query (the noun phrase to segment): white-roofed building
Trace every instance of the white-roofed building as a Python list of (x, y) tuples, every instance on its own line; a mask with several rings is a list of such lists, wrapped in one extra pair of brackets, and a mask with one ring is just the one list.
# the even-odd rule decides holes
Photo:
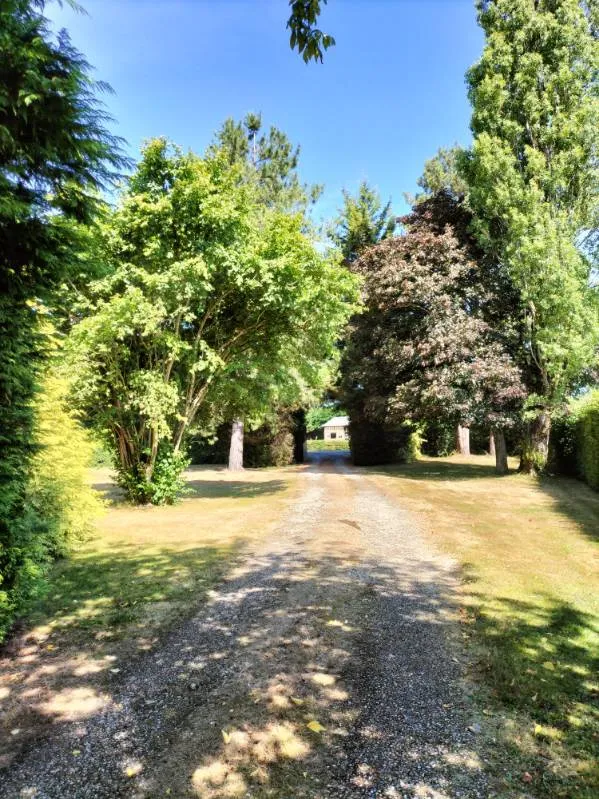
[(325, 440), (348, 440), (348, 434), (349, 420), (348, 416), (335, 416), (323, 425), (324, 437)]

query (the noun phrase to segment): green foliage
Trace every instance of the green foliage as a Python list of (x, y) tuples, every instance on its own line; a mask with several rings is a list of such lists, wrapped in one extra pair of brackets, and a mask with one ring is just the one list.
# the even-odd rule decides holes
[(579, 469), (583, 479), (593, 488), (599, 491), (599, 391), (595, 391), (589, 399), (578, 409), (576, 430), (577, 436), (577, 457)]
[(93, 444), (74, 414), (67, 409), (68, 382), (61, 373), (60, 364), (55, 361), (45, 377), (34, 407), (33, 453), (29, 465), (28, 477), (24, 497), (25, 514), (8, 556), (8, 563), (13, 565), (16, 577), (9, 593), (0, 583), (0, 639), (7, 629), (12, 618), (30, 597), (39, 592), (48, 563), (54, 558), (65, 556), (73, 546), (90, 535), (94, 520), (101, 511), (101, 502), (87, 481), (87, 469), (93, 456)]
[(98, 208), (97, 190), (110, 181), (113, 171), (121, 166), (117, 140), (107, 134), (106, 117), (96, 98), (102, 87), (91, 80), (89, 66), (71, 44), (64, 31), (55, 38), (43, 13), (44, 1), (8, 0), (0, 5), (0, 446), (0, 600), (4, 618), (13, 613), (36, 584), (46, 555), (45, 528), (26, 499), (31, 460), (34, 454), (34, 399), (36, 384), (45, 355), (44, 338), (40, 334), (34, 301), (43, 300), (52, 305), (56, 289), (65, 278), (80, 273), (77, 223), (89, 221)]
[(422, 451), (424, 454), (436, 457), (441, 457), (449, 455), (455, 451), (456, 443), (456, 425), (453, 419), (445, 420), (438, 418), (427, 420), (424, 429), (422, 445)]
[(290, 32), (290, 45), (292, 49), (296, 49), (306, 63), (312, 60), (322, 62), (324, 53), (328, 48), (335, 45), (334, 37), (324, 33), (316, 27), (321, 11), (321, 4), (326, 6), (327, 0), (289, 0), (291, 13), (286, 25)]
[(207, 423), (206, 415), (217, 423), (235, 415), (238, 409), (255, 414), (300, 394), (321, 375), (324, 363), (334, 358), (334, 343), (355, 299), (355, 281), (342, 267), (317, 252), (305, 231), (304, 216), (266, 208), (253, 182), (244, 180), (243, 165), (231, 162), (220, 150), (203, 159), (169, 146), (163, 139), (148, 143), (119, 205), (103, 226), (101, 245), (109, 274), (91, 285), (70, 339), (71, 362), (77, 378), (73, 398), (92, 424), (112, 445), (128, 495), (135, 501), (163, 501), (166, 495), (152, 489), (161, 452), (171, 452), (178, 458), (195, 426)]
[(93, 457), (94, 447), (89, 436), (73, 413), (67, 409), (68, 382), (54, 366), (45, 377), (36, 406), (36, 442), (38, 449), (32, 460), (31, 473), (27, 493), (28, 503), (46, 527), (47, 549), (49, 555), (53, 557), (66, 555), (74, 543), (81, 541), (91, 533), (93, 522), (101, 510), (101, 502), (89, 484), (87, 471)]
[(292, 145), (286, 134), (272, 125), (267, 133), (262, 133), (262, 119), (260, 114), (248, 114), (242, 122), (237, 122), (231, 118), (227, 119), (216, 135), (213, 143), (208, 150), (208, 156), (223, 155), (231, 166), (236, 165), (240, 168), (242, 181), (252, 185), (258, 200), (269, 208), (275, 208), (282, 211), (305, 210), (309, 204), (315, 202), (322, 192), (322, 186), (301, 184), (297, 172), (299, 160), (300, 148)]
[(165, 440), (159, 443), (152, 474), (148, 476), (147, 468), (140, 463), (136, 464), (135, 468), (124, 468), (120, 461), (116, 460), (117, 481), (131, 500), (137, 504), (172, 505), (185, 491), (186, 482), (182, 473), (191, 461), (183, 452), (174, 452)]
[(488, 0), (479, 3), (479, 18), (486, 35), (486, 47), (480, 60), (468, 74), (472, 105), (473, 148), (464, 163), (478, 239), (487, 252), (504, 264), (521, 296), (523, 347), (531, 410), (550, 413), (579, 383), (586, 370), (595, 360), (599, 336), (598, 289), (591, 288), (592, 262), (582, 240), (595, 225), (596, 200), (599, 178), (596, 155), (599, 142), (599, 102), (596, 89), (599, 48), (585, 4), (575, 0)]
[(246, 432), (244, 443), (244, 465), (249, 467), (286, 466), (292, 464), (294, 460), (294, 424), (291, 415), (287, 413), (280, 413), (270, 422), (255, 430)]
[(414, 197), (414, 202), (420, 202), (443, 190), (456, 200), (462, 200), (468, 192), (468, 186), (461, 172), (461, 163), (464, 153), (463, 148), (456, 144), (449, 148), (440, 148), (435, 156), (425, 162), (423, 174), (416, 183), (423, 191)]
[(567, 411), (556, 419), (551, 435), (551, 468), (559, 473), (573, 475), (579, 477), (595, 489), (599, 491), (599, 390), (596, 390), (571, 403)]
[(395, 228), (396, 221), (391, 212), (391, 203), (387, 202), (383, 207), (379, 194), (366, 183), (361, 182), (356, 198), (346, 191), (343, 192), (343, 206), (336, 222), (336, 228), (332, 235), (333, 241), (340, 251), (345, 261), (352, 264), (365, 248), (391, 236)]

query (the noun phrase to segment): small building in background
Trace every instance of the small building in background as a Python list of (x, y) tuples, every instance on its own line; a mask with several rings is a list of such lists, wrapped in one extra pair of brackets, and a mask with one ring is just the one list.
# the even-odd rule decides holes
[(349, 416), (335, 416), (323, 425), (324, 436), (324, 440), (346, 440), (349, 438), (348, 434), (349, 420)]

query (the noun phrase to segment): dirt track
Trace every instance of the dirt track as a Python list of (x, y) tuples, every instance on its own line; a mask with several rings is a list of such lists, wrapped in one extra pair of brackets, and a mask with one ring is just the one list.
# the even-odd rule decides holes
[(277, 797), (430, 797), (436, 799), (488, 797), (484, 774), (476, 752), (478, 725), (464, 687), (452, 605), (456, 577), (452, 563), (430, 551), (413, 520), (383, 496), (371, 480), (340, 461), (322, 459), (303, 470), (299, 495), (267, 540), (243, 560), (192, 618), (169, 633), (159, 647), (137, 657), (112, 677), (109, 704), (84, 722), (64, 723), (53, 737), (38, 741), (0, 775), (0, 797), (37, 797), (41, 799), (112, 799), (116, 797)]

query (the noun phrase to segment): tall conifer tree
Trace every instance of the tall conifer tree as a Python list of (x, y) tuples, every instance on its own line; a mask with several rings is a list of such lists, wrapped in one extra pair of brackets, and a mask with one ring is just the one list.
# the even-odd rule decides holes
[(71, 44), (64, 31), (54, 37), (44, 13), (44, 0), (5, 0), (0, 6), (0, 630), (33, 584), (46, 553), (42, 550), (43, 524), (24, 500), (33, 446), (33, 404), (37, 376), (45, 355), (35, 310), (39, 300), (53, 304), (56, 289), (78, 263), (76, 225), (90, 220), (97, 206), (98, 189), (110, 180), (112, 171), (121, 165), (117, 142), (105, 129), (106, 118), (96, 99), (99, 86), (91, 80), (87, 63)]

